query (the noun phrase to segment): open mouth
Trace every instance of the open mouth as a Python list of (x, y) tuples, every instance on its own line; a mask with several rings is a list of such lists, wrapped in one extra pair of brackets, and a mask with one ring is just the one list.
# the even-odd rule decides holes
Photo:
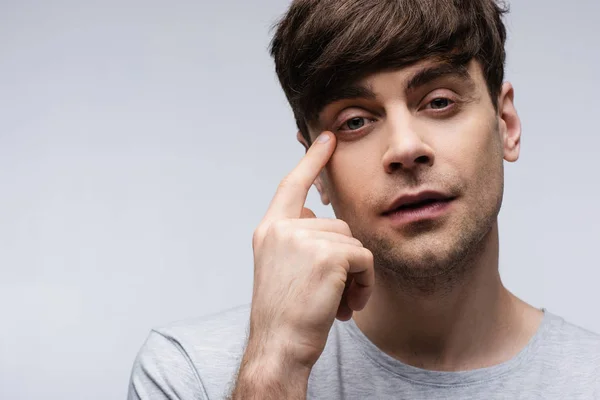
[(428, 199), (422, 201), (409, 204), (404, 204), (391, 211), (394, 212), (401, 210), (404, 210), (415, 209), (426, 206), (430, 204), (431, 204), (443, 201), (445, 200), (443, 200)]
[(445, 198), (443, 199), (426, 199), (410, 203), (403, 204), (383, 214), (385, 215), (389, 215), (397, 213), (409, 212), (413, 211), (417, 211), (430, 208), (434, 208), (442, 205), (448, 203), (455, 198)]

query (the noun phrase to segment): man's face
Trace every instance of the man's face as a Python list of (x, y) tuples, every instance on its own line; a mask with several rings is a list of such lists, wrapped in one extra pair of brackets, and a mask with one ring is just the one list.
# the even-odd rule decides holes
[[(513, 161), (518, 158), (520, 138), (520, 123), (512, 102), (513, 91), (509, 83), (504, 85), (498, 101), (498, 111), (494, 108), (479, 64), (473, 60), (463, 71), (427, 61), (404, 69), (373, 74), (359, 82), (322, 109), (310, 132), (312, 140), (324, 129), (333, 132), (337, 139), (337, 147), (328, 165), (316, 182), (324, 202), (330, 201), (337, 217), (348, 223), (354, 236), (373, 252), (377, 267), (400, 273), (404, 277), (425, 278), (444, 274), (476, 248), (496, 222), (503, 195), (503, 159)], [(435, 201), (428, 206), (421, 203), (405, 206), (396, 214), (388, 213), (395, 200), (406, 195), (433, 196)]]

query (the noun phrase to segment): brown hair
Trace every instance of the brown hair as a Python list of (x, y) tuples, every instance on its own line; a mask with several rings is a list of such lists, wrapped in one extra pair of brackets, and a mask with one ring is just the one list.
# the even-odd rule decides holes
[(474, 58), (481, 63), (490, 96), (495, 108), (504, 76), (506, 30), (501, 17), (509, 8), (499, 0), (294, 0), (287, 12), (275, 26), (276, 30), (270, 46), (270, 52), (274, 59), (277, 75), (294, 113), (298, 128), (310, 144), (307, 124), (315, 119), (318, 113), (327, 103), (331, 93), (367, 75), (378, 71), (405, 67), (425, 59), (435, 59), (457, 65), (465, 65)]

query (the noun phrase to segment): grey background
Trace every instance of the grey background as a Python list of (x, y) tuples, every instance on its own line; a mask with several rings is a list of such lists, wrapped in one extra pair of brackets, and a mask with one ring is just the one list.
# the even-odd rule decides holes
[[(83, 1), (1, 1), (0, 11), (0, 399), (124, 399), (132, 360), (151, 326), (220, 310), (250, 301), (252, 278), (251, 234), (263, 215), (279, 180), (294, 166), (304, 152), (296, 140), (292, 115), (277, 82), (267, 50), (270, 26), (285, 9), (288, 1)], [(590, 329), (600, 331), (597, 249), (600, 235), (599, 186), (596, 151), (600, 145), (598, 133), (599, 55), (597, 16), (600, 9), (598, 1), (514, 0), (508, 22), (509, 33), (507, 78), (516, 86), (516, 101), (524, 126), (522, 160), (507, 167), (505, 203), (501, 215), (501, 272), (507, 287), (533, 305), (546, 308)], [(307, 203), (320, 216), (334, 216), (329, 209), (321, 206), (313, 190)]]

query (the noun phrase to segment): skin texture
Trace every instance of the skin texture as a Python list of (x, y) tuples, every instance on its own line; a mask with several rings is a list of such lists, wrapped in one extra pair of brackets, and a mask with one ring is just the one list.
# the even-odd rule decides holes
[[(520, 122), (513, 104), (514, 91), (510, 83), (505, 83), (494, 108), (478, 63), (471, 61), (466, 74), (448, 73), (415, 86), (408, 83), (420, 70), (435, 67), (430, 60), (401, 70), (378, 72), (357, 83), (367, 97), (339, 100), (326, 106), (311, 127), (311, 147), (298, 132), (298, 140), (307, 148), (307, 154), (281, 184), (254, 235), (254, 279), (249, 338), (232, 395), (232, 399), (306, 399), (308, 376), (323, 351), (333, 320), (353, 318), (360, 329), (380, 350), (411, 365), (434, 370), (458, 371), (489, 366), (511, 359), (527, 344), (541, 322), (542, 313), (516, 298), (502, 286), (498, 270), (498, 234), (497, 217), (503, 197), (503, 161), (517, 161), (520, 148)], [(426, 190), (440, 191), (453, 199), (441, 216), (395, 225), (383, 214), (398, 196)], [(314, 182), (324, 203), (332, 205), (337, 219), (322, 219), (303, 206), (308, 190)]]
[(370, 297), (374, 282), (373, 255), (351, 233), (347, 223), (339, 219), (317, 219), (313, 212), (303, 206), (309, 189), (335, 149), (335, 137), (330, 133), (324, 133), (320, 137), (327, 140), (316, 140), (295, 169), (281, 182), (265, 216), (255, 231), (253, 238), (254, 262), (254, 286), (251, 309), (249, 338), (232, 395), (232, 399), (305, 399), (310, 371), (324, 349), (329, 331), (335, 318), (349, 319), (346, 309), (361, 310)]
[[(509, 132), (504, 125), (501, 134), (498, 120), (477, 64), (473, 61), (469, 71), (477, 84), (468, 86), (460, 79), (443, 79), (407, 94), (402, 84), (422, 66), (417, 66), (401, 71), (381, 73), (361, 81), (378, 95), (377, 100), (350, 100), (330, 105), (323, 110), (320, 119), (322, 128), (336, 133), (338, 144), (326, 170), (321, 175), (317, 184), (326, 203), (331, 201), (336, 216), (350, 224), (353, 235), (373, 251), (378, 267), (407, 280), (406, 290), (429, 289), (436, 279), (449, 280), (448, 275), (462, 276), (463, 272), (457, 264), (478, 248), (483, 237), (490, 229), (500, 209), (503, 187), (503, 157), (512, 162), (517, 159), (519, 151), (519, 133), (514, 125)], [(395, 229), (380, 214), (400, 194), (431, 189), (459, 197), (452, 203), (452, 211), (435, 221), (425, 221)], [(344, 121), (353, 118), (364, 118), (362, 129), (350, 131)], [(454, 102), (440, 103), (445, 107), (434, 109), (430, 103), (437, 98), (446, 98)], [(515, 112), (509, 100), (504, 107), (511, 113)]]
[[(330, 130), (336, 135), (338, 143), (335, 152), (315, 183), (324, 204), (331, 204), (337, 217), (347, 222), (354, 237), (361, 241), (374, 255), (376, 282), (373, 294), (364, 310), (353, 315), (357, 324), (369, 338), (383, 350), (412, 365), (443, 370), (467, 369), (493, 365), (511, 358), (527, 343), (541, 321), (541, 312), (519, 300), (503, 287), (498, 272), (498, 234), (497, 219), (503, 196), (503, 163), (517, 161), (520, 149), (521, 125), (513, 103), (514, 91), (510, 83), (505, 83), (499, 96), (497, 111), (493, 106), (479, 64), (473, 60), (468, 67), (469, 79), (448, 75), (410, 90), (406, 90), (406, 82), (420, 70), (431, 66), (433, 62), (423, 62), (401, 70), (381, 72), (365, 78), (358, 84), (374, 92), (375, 98), (343, 100), (326, 106), (311, 127), (311, 138), (322, 130)], [(443, 217), (394, 227), (381, 213), (401, 194), (418, 192), (423, 190), (436, 190), (456, 198)], [(304, 139), (298, 134), (298, 140), (306, 146)]]

